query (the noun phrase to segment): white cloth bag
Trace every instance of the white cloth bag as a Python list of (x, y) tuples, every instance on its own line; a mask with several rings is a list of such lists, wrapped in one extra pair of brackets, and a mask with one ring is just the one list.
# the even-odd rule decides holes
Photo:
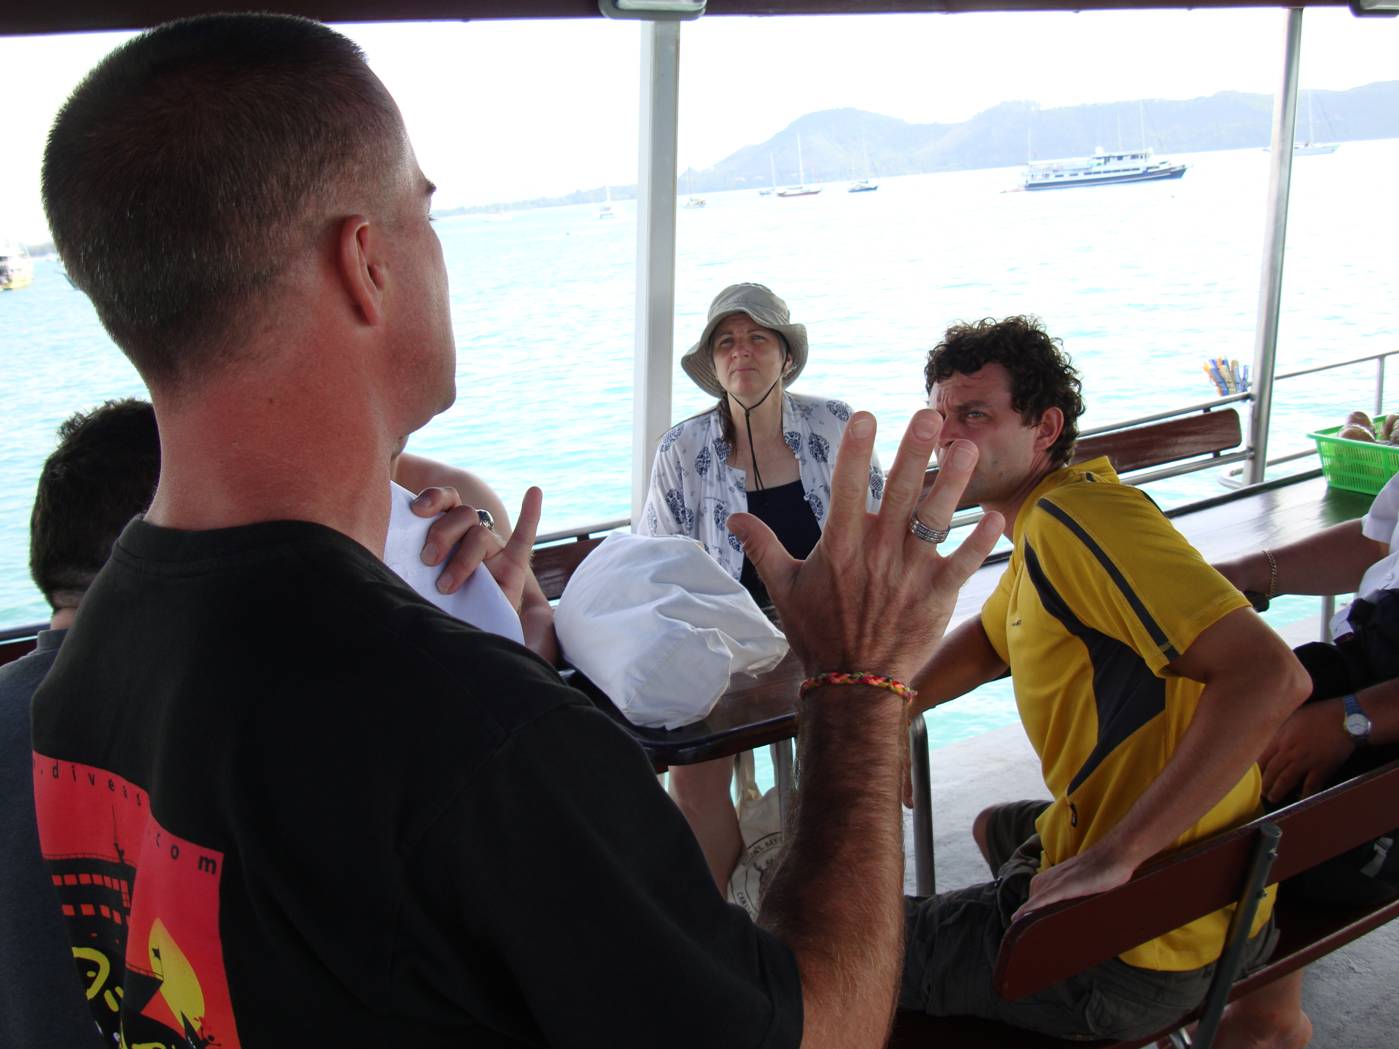
[(733, 673), (760, 673), (778, 665), (789, 649), (785, 638), (760, 610), (747, 591), (690, 538), (612, 534), (587, 556), (573, 573), (555, 610), (555, 627), (564, 656), (604, 692), (631, 722), (642, 727), (676, 728), (703, 719), (726, 690)]

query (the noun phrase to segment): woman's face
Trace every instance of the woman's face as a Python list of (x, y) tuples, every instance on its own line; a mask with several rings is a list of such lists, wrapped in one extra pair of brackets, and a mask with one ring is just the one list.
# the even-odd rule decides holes
[(787, 354), (783, 341), (777, 332), (759, 325), (744, 313), (736, 313), (724, 319), (715, 329), (710, 339), (716, 376), (723, 389), (743, 402), (750, 402), (764, 395), (784, 371), (787, 363)]

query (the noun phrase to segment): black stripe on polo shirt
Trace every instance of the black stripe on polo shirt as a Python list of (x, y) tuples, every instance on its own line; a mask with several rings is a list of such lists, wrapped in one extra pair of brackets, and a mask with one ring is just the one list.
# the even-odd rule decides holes
[(1066, 526), (1097, 559), (1109, 577), (1118, 588), (1168, 663), (1180, 655), (1115, 564), (1089, 534), (1064, 510), (1046, 499), (1041, 499), (1036, 505)]
[(1049, 580), (1034, 549), (1027, 542), (1024, 551), (1027, 573), (1045, 610), (1059, 621), (1067, 631), (1085, 645), (1092, 669), (1093, 695), (1097, 713), (1098, 738), (1093, 750), (1069, 783), (1067, 793), (1072, 794), (1120, 744), (1165, 709), (1165, 681), (1154, 674), (1138, 653), (1129, 646), (1084, 624), (1074, 613)]

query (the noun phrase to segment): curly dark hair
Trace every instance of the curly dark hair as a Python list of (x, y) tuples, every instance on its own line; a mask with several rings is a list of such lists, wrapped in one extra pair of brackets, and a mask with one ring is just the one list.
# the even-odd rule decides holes
[(947, 330), (942, 341), (929, 352), (925, 370), (926, 390), (930, 395), (935, 384), (955, 374), (972, 374), (991, 362), (1002, 365), (1010, 375), (1011, 404), (1027, 426), (1038, 422), (1047, 408), (1058, 407), (1064, 416), (1062, 433), (1048, 451), (1052, 462), (1059, 466), (1069, 462), (1078, 436), (1077, 422), (1083, 411), (1080, 377), (1063, 351), (1061, 341), (1049, 336), (1034, 316), (1012, 316), (999, 321), (989, 317), (974, 323), (955, 324)]

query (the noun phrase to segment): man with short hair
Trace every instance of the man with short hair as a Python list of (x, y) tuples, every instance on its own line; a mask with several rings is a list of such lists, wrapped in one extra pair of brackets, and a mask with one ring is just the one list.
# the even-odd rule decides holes
[(36, 650), (0, 669), (0, 840), (6, 844), (0, 850), (0, 1045), (42, 1049), (70, 1049), (103, 1045), (74, 972), (74, 960), (55, 901), (52, 883), (40, 852), (34, 815), (33, 762), (30, 743), (30, 700), (52, 664), (90, 584), (105, 563), (122, 528), (149, 505), (159, 473), (160, 449), (155, 417), (149, 402), (123, 399), (71, 416), (58, 428), (59, 442), (40, 472), (30, 523), (30, 569), (32, 578), (53, 609), (49, 629), (39, 632)]
[[(934, 526), (949, 520), (977, 454), (965, 441), (944, 451), (944, 478), (916, 505), (941, 422), (930, 410), (916, 414), (892, 467), (880, 515), (864, 512), (875, 421), (857, 412), (838, 453), (827, 532), (806, 562), (793, 561), (756, 518), (731, 520), (783, 618), (790, 642), (809, 673), (801, 715), (802, 797), (785, 863), (773, 878), (758, 925), (720, 900), (696, 843), (637, 746), (524, 646), (455, 621), (415, 595), (379, 561), (389, 518), (389, 465), (411, 432), (454, 400), (454, 349), (442, 252), (428, 220), (433, 187), (419, 169), (396, 107), (352, 43), (319, 24), (277, 15), (214, 15), (162, 26), (118, 48), (80, 86), (55, 121), (44, 163), (45, 208), (70, 273), (150, 387), (165, 454), (151, 509), (124, 532), (34, 703), (35, 790), (40, 833), (102, 1032), (127, 1044), (264, 1045), (846, 1046), (879, 1039), (889, 1025), (901, 951), (901, 823), (896, 799), (905, 756), (903, 686), (941, 637), (960, 585), (991, 548), (999, 517), (946, 559), (908, 527), (914, 510)], [(524, 564), (538, 519), (537, 490), (518, 519), (505, 556)], [(882, 613), (908, 625), (899, 633), (866, 629)]]
[[(930, 402), (945, 418), (940, 441), (971, 440), (981, 454), (966, 496), (1001, 514), (1013, 551), (1006, 571), (979, 616), (950, 632), (918, 677), (919, 709), (945, 702), (1010, 669), (1022, 722), (1038, 755), (1051, 800), (996, 806), (979, 814), (973, 832), (997, 882), (909, 903), (909, 934), (901, 1006), (938, 1014), (975, 1013), (1063, 1037), (1138, 1038), (1168, 1025), (1202, 1000), (1227, 927), (1228, 911), (1208, 915), (1036, 995), (1010, 1002), (997, 997), (990, 978), (1000, 940), (1015, 911), (1115, 887), (1150, 857), (1246, 821), (1259, 812), (1258, 753), (1305, 693), (1305, 677), (1294, 659), (1231, 585), (1203, 561), (1141, 490), (1121, 484), (1105, 458), (1069, 466), (1082, 405), (1078, 377), (1057, 344), (1031, 317), (954, 326), (928, 356), (926, 378)], [(1252, 928), (1248, 959), (1258, 962), (1270, 948), (1271, 894)]]

